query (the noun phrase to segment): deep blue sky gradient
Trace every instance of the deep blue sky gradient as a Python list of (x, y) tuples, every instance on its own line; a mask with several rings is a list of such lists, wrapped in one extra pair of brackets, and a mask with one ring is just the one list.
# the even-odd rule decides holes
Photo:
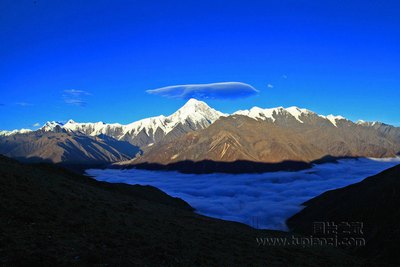
[[(338, 1), (284, 1), (115, 1), (1, 0), (0, 8), (0, 129), (31, 128), (34, 123), (42, 124), (49, 120), (65, 121), (71, 118), (77, 121), (97, 121), (129, 123), (142, 118), (161, 114), (168, 115), (184, 104), (184, 100), (164, 98), (148, 94), (146, 90), (177, 84), (206, 83), (233, 81), (246, 82), (261, 91), (257, 96), (235, 100), (208, 100), (211, 106), (224, 112), (229, 112), (254, 106), (269, 107), (294, 105), (310, 109), (322, 114), (339, 114), (352, 119), (377, 120), (400, 126), (400, 1)], [(80, 97), (87, 104), (78, 106), (66, 103), (65, 89), (89, 92)]]

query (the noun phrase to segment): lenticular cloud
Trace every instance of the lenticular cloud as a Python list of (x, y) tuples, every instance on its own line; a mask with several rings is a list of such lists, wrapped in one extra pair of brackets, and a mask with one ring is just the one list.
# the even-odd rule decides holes
[(171, 98), (177, 98), (188, 99), (192, 98), (205, 100), (208, 99), (232, 99), (245, 98), (254, 95), (256, 95), (259, 91), (250, 85), (244, 83), (238, 82), (220, 82), (222, 83), (198, 84), (193, 84), (181, 85), (169, 86), (152, 90), (146, 90), (147, 93), (161, 96)]
[(367, 177), (400, 163), (400, 158), (384, 160), (370, 159), (356, 159), (340, 160), (338, 164), (332, 163), (317, 165), (311, 169), (295, 172), (281, 172), (258, 174), (242, 174), (238, 175), (226, 174), (208, 174), (204, 175), (184, 174), (173, 172), (150, 171), (140, 170), (88, 170), (88, 174), (94, 177), (98, 180), (116, 183), (138, 184), (155, 186), (172, 196), (184, 199), (201, 214), (217, 218), (245, 223), (253, 227), (280, 230), (286, 230), (285, 220), (302, 209), (302, 203), (326, 191), (349, 185), (360, 181)]

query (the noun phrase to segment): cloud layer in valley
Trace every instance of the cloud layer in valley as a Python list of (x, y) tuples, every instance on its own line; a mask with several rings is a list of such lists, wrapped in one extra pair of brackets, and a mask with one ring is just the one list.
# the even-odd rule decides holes
[(301, 204), (310, 199), (328, 190), (343, 187), (360, 181), (367, 177), (400, 163), (400, 158), (375, 160), (371, 159), (362, 159), (340, 160), (338, 164), (332, 163), (317, 165), (310, 169), (297, 172), (280, 172), (260, 174), (243, 174), (239, 175), (223, 174), (192, 175), (173, 172), (164, 172), (137, 170), (88, 170), (89, 174), (102, 181), (133, 184), (150, 185), (157, 187), (174, 197), (179, 197), (185, 200), (200, 213), (208, 216), (245, 223), (254, 227), (281, 230), (286, 230), (285, 220), (302, 209)]
[(89, 92), (82, 90), (68, 89), (70, 90), (64, 90), (62, 95), (65, 103), (71, 105), (83, 107), (87, 105), (87, 102), (85, 101), (85, 97), (92, 95)]
[(222, 83), (199, 84), (193, 84), (181, 85), (169, 86), (161, 88), (150, 90), (145, 91), (150, 94), (157, 95), (170, 98), (178, 98), (187, 99), (194, 98), (203, 100), (212, 99), (233, 99), (244, 98), (256, 95), (259, 91), (250, 85), (245, 83), (237, 82), (220, 82)]

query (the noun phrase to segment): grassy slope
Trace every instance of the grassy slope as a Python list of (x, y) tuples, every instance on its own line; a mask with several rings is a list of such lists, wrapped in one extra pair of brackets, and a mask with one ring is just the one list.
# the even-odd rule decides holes
[(103, 183), (50, 165), (24, 165), (17, 162), (0, 156), (0, 265), (68, 265), (131, 266), (135, 265), (160, 266), (286, 266), (316, 266), (347, 265), (354, 262), (338, 250), (267, 247), (258, 247), (254, 237), (260, 236), (279, 236), (287, 234), (277, 232), (256, 230), (241, 224), (214, 219), (195, 214), (190, 206), (182, 200), (170, 197), (156, 188)]

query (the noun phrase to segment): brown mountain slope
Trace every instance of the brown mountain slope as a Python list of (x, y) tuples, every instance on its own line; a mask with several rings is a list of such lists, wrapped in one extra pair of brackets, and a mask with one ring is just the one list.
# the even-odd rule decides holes
[(207, 128), (199, 131), (190, 133), (169, 142), (161, 142), (144, 151), (144, 155), (130, 162), (134, 164), (146, 162), (165, 164), (187, 160), (196, 161), (207, 160), (229, 162), (240, 160), (274, 163), (289, 160), (310, 162), (329, 155), (335, 157), (393, 157), (400, 151), (400, 136), (386, 134), (371, 127), (361, 126), (348, 121), (340, 121), (336, 127), (315, 115), (303, 118), (304, 124), (290, 118), (273, 122), (269, 120), (255, 120), (241, 115), (234, 115), (225, 118), (221, 118)]
[(241, 224), (219, 220), (197, 215), (188, 204), (179, 199), (173, 198), (153, 187), (103, 183), (50, 165), (26, 165), (0, 156), (0, 265), (5, 266), (167, 266), (342, 266), (361, 266), (363, 262), (359, 263), (338, 250), (325, 248), (279, 247), (258, 247), (255, 237), (267, 236), (288, 236), (286, 233), (256, 230)]
[(48, 132), (38, 131), (26, 134), (17, 134), (0, 138), (0, 153), (10, 157), (20, 159), (26, 161), (46, 161), (56, 163), (77, 164), (96, 164), (113, 162), (130, 159), (139, 151), (138, 148), (124, 141), (118, 141), (109, 137), (105, 136), (92, 137), (74, 133), (68, 133), (64, 131), (54, 132)]
[(376, 175), (368, 178), (358, 183), (339, 189), (326, 192), (308, 201), (304, 205), (307, 207), (287, 221), (289, 227), (297, 232), (310, 234), (312, 229), (312, 222), (336, 222), (337, 224), (341, 222), (362, 222), (364, 225), (363, 230), (366, 241), (366, 246), (356, 249), (354, 253), (368, 258), (382, 261), (383, 260), (400, 265), (399, 243), (400, 235), (399, 219), (400, 221), (400, 165), (399, 165)]

